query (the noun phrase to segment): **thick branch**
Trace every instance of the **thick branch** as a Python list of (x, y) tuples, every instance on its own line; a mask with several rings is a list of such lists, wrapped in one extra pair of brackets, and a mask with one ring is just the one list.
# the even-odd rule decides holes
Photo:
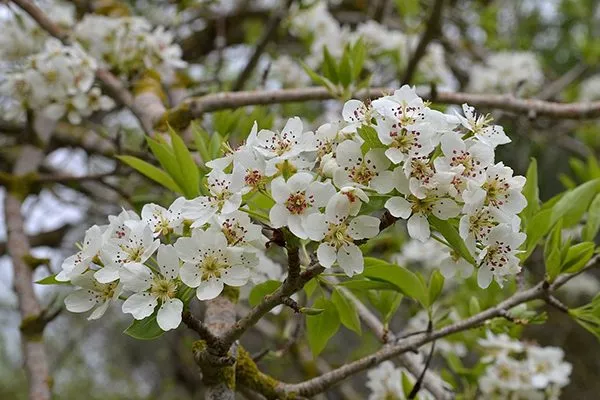
[[(64, 236), (72, 226), (70, 224), (66, 224), (58, 228), (50, 231), (43, 232), (33, 235), (27, 237), (27, 240), (32, 248), (43, 246), (54, 247), (59, 246), (62, 242)], [(7, 243), (3, 242), (0, 242), (0, 255), (5, 254), (7, 249)]]
[[(328, 100), (335, 98), (326, 88), (317, 87), (308, 88), (236, 92), (225, 92), (187, 99), (178, 106), (167, 111), (161, 119), (161, 123), (168, 123), (172, 126), (178, 128), (185, 128), (193, 119), (201, 117), (204, 113), (253, 105), (262, 105), (283, 103)], [(465, 103), (478, 107), (499, 109), (527, 115), (540, 116), (561, 119), (584, 119), (600, 117), (600, 102), (561, 103), (532, 99), (522, 99), (509, 95), (474, 94), (458, 92), (437, 91), (434, 96), (427, 90), (418, 90), (419, 95), (426, 100), (441, 104), (452, 104), (459, 105)], [(392, 93), (394, 89), (382, 88), (372, 88), (355, 93), (355, 97), (359, 99), (373, 98)]]
[(443, 0), (435, 0), (431, 13), (428, 19), (426, 29), (421, 38), (413, 54), (410, 59), (402, 80), (403, 84), (409, 84), (417, 69), (418, 64), (425, 54), (429, 44), (434, 38), (440, 34), (441, 30), (441, 19), (443, 7)]

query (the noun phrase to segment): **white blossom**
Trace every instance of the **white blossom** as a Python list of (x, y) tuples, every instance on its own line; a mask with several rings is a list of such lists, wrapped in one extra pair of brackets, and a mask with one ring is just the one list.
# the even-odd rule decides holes
[(514, 275), (520, 271), (519, 260), (517, 256), (519, 252), (518, 249), (525, 240), (526, 236), (524, 233), (516, 232), (507, 224), (500, 224), (491, 229), (486, 241), (486, 246), (479, 254), (478, 260), (480, 264), (477, 278), (479, 286), (486, 289), (494, 278), (501, 286), (507, 275)]
[(88, 318), (90, 320), (94, 320), (103, 316), (111, 302), (117, 299), (123, 290), (122, 284), (117, 282), (103, 283), (98, 282), (94, 277), (94, 271), (89, 271), (80, 275), (73, 277), (71, 281), (73, 285), (79, 287), (65, 298), (65, 304), (68, 311), (78, 313), (83, 313), (95, 308)]

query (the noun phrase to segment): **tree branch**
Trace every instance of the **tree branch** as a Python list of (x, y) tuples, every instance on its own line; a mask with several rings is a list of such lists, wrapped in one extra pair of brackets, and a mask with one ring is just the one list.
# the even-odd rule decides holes
[[(201, 117), (204, 113), (253, 105), (263, 105), (283, 103), (328, 100), (336, 98), (325, 88), (317, 87), (271, 90), (259, 91), (225, 92), (189, 98), (176, 107), (166, 111), (160, 119), (159, 125), (169, 123), (173, 128), (184, 129), (193, 119)], [(421, 97), (434, 103), (459, 105), (466, 103), (476, 107), (500, 109), (526, 115), (543, 116), (559, 119), (591, 119), (600, 117), (600, 102), (562, 103), (552, 102), (534, 99), (523, 99), (508, 95), (474, 94), (459, 92), (438, 91), (432, 94), (429, 89), (416, 91)], [(393, 93), (394, 89), (384, 88), (371, 88), (356, 93), (354, 97), (360, 99), (373, 98)]]
[(274, 11), (266, 26), (262, 36), (258, 41), (252, 55), (232, 87), (232, 91), (238, 91), (242, 89), (256, 67), (261, 56), (264, 52), (268, 44), (276, 34), (281, 22), (294, 0), (286, 0), (284, 4)]
[[(33, 235), (27, 237), (27, 240), (32, 248), (43, 246), (53, 247), (57, 247), (61, 244), (65, 234), (73, 227), (69, 224), (65, 224), (65, 225), (50, 231), (43, 232)], [(0, 255), (5, 255), (7, 248), (7, 242), (0, 242)]]
[(432, 10), (427, 23), (426, 29), (421, 38), (408, 64), (402, 80), (402, 84), (409, 84), (416, 71), (420, 61), (426, 53), (427, 47), (432, 40), (441, 33), (441, 19), (444, 0), (435, 0)]

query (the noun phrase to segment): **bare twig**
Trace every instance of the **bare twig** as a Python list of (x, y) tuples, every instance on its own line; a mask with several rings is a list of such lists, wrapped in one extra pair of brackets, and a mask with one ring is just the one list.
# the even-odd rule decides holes
[(274, 11), (267, 24), (262, 35), (257, 43), (253, 53), (232, 87), (232, 91), (237, 91), (242, 90), (245, 84), (252, 74), (256, 67), (269, 42), (273, 39), (280, 25), (280, 24), (294, 0), (286, 0), (283, 5)]
[(444, 0), (435, 0), (432, 10), (427, 22), (426, 28), (415, 50), (410, 59), (402, 79), (403, 84), (409, 84), (416, 71), (420, 61), (426, 53), (427, 47), (432, 40), (441, 33), (441, 20)]
[[(49, 231), (43, 232), (33, 235), (29, 235), (27, 239), (31, 247), (33, 248), (41, 246), (55, 247), (60, 245), (65, 235), (73, 226), (69, 224), (66, 224), (55, 229)], [(7, 248), (7, 242), (0, 242), (0, 255), (5, 255)]]
[(535, 97), (541, 100), (548, 100), (553, 98), (563, 90), (567, 86), (573, 82), (581, 76), (588, 68), (587, 64), (580, 62), (564, 74), (558, 79), (546, 86), (545, 85), (544, 89)]
[(219, 341), (219, 338), (214, 335), (211, 331), (208, 326), (201, 321), (194, 317), (189, 311), (185, 311), (182, 315), (182, 320), (189, 328), (198, 333), (201, 338), (206, 341), (207, 345), (211, 347), (215, 347)]

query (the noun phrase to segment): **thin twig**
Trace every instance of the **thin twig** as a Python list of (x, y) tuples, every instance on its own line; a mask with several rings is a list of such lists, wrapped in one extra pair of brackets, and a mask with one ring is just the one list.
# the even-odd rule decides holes
[(273, 39), (280, 25), (280, 24), (294, 0), (286, 0), (282, 6), (275, 10), (267, 23), (262, 36), (257, 43), (253, 53), (235, 82), (232, 87), (232, 91), (237, 91), (242, 90), (245, 84), (252, 74), (256, 67), (269, 42)]

